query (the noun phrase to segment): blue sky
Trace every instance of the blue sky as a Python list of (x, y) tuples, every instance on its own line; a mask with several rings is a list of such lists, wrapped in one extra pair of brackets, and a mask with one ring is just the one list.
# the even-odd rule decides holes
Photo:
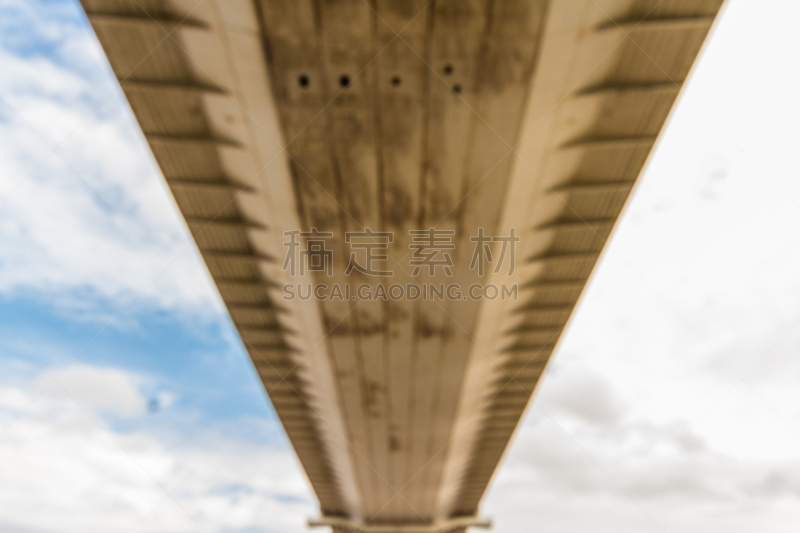
[[(222, 306), (80, 7), (74, 2), (0, 2), (0, 135), (2, 139), (0, 178), (0, 278), (0, 454), (3, 466), (0, 476), (0, 529), (7, 531), (191, 531), (298, 531), (316, 505), (262, 388)], [(258, 464), (264, 472), (248, 472)]]
[[(91, 30), (75, 1), (0, 0), (0, 443), (0, 530), (20, 533), (137, 531), (274, 532), (305, 531), (305, 518), (316, 515), (316, 503), (259, 384)], [(501, 532), (794, 531), (800, 519), (800, 230), (800, 131), (798, 4), (792, 2), (731, 0), (725, 9), (545, 377), (486, 496), (482, 509)]]
[[(47, 262), (38, 268), (53, 268), (48, 280), (15, 280), (0, 297), (5, 354), (21, 370), (36, 359), (35, 367), (60, 369), (71, 361), (89, 365), (109, 365), (151, 376), (153, 396), (163, 389), (177, 397), (171, 408), (197, 411), (219, 423), (240, 420), (257, 401), (263, 403), (264, 394), (218, 300), (161, 184), (156, 170), (104, 59), (99, 55), (90, 26), (75, 2), (54, 2), (8, 3), (3, 8), (2, 46), (6, 60), (44, 65), (55, 74), (52, 85), (41, 84), (39, 76), (22, 76), (5, 82), (10, 93), (3, 98), (2, 121), (5, 136), (23, 138), (28, 151), (4, 152), (23, 172), (9, 175), (14, 197), (61, 182), (56, 188), (81, 198), (90, 220), (76, 221), (107, 226), (72, 249), (63, 241), (64, 248), (53, 250), (60, 235), (36, 235), (26, 251), (28, 263)], [(113, 267), (116, 242), (134, 248), (133, 263), (141, 252), (151, 257), (139, 279), (119, 279), (109, 292), (86, 272), (82, 279), (71, 278), (70, 268), (82, 269), (82, 262), (99, 263), (98, 268)], [(116, 137), (109, 153), (93, 154), (95, 143), (64, 142), (64, 131), (81, 126), (107, 130)], [(3, 226), (12, 231), (11, 240), (30, 238), (32, 228), (6, 215)], [(178, 254), (185, 256), (194, 277), (192, 286), (181, 279), (180, 269), (167, 264)], [(149, 221), (140, 204), (154, 198), (167, 214), (156, 221)], [(34, 123), (50, 111), (62, 112), (57, 121), (62, 128), (37, 127)], [(141, 159), (127, 169), (115, 168), (116, 157)], [(149, 190), (139, 198), (128, 199), (129, 188), (142, 186)], [(79, 253), (86, 254), (62, 270), (61, 260)], [(6, 255), (1, 260), (8, 271), (19, 257)], [(23, 206), (31, 217), (43, 215), (36, 206)], [(156, 295), (149, 291), (156, 286), (178, 294)], [(273, 414), (261, 408), (259, 416), (272, 420)], [(50, 149), (63, 142), (54, 155)], [(190, 314), (183, 308), (197, 306)], [(138, 263), (126, 267), (139, 270)]]

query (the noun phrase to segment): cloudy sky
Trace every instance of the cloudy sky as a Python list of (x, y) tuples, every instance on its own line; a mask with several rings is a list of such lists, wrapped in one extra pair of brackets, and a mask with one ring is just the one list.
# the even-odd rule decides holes
[[(0, 0), (0, 530), (15, 533), (84, 532), (300, 532), (317, 505), (219, 301), (96, 41), (77, 4), (71, 1)], [(800, 4), (791, 1), (729, 0), (550, 368), (486, 496), (482, 510), (501, 532), (789, 532), (800, 523), (800, 132), (800, 34), (796, 30)]]

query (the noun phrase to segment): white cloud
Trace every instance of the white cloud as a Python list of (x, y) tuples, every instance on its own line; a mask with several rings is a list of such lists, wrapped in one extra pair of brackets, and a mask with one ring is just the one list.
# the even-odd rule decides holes
[(131, 416), (144, 413), (146, 399), (141, 395), (135, 379), (132, 375), (117, 369), (96, 367), (82, 364), (72, 364), (60, 374), (54, 372), (41, 376), (40, 381), (41, 386), (47, 386), (52, 378), (57, 378), (57, 386), (83, 407), (92, 411), (96, 411), (123, 416)]
[[(0, 292), (10, 295), (31, 294), (45, 296), (55, 305), (89, 313), (101, 303), (112, 310), (93, 310), (111, 316), (141, 293), (137, 306), (181, 310), (181, 314), (215, 316), (222, 306), (138, 128), (111, 74), (91, 29), (79, 26), (63, 7), (51, 14), (45, 6), (34, 7), (15, 1), (1, 7), (17, 27), (27, 27), (28, 33), (22, 38), (8, 28), (7, 46), (0, 49), (0, 68), (5, 74), (0, 82), (0, 149), (4, 163), (0, 172), (0, 241), (4, 253), (0, 261)], [(47, 51), (31, 52), (28, 48), (38, 41)], [(75, 15), (80, 13), (78, 5), (69, 5)]]
[(3, 531), (48, 532), (127, 532), (152, 532), (303, 531), (305, 518), (316, 515), (314, 499), (291, 450), (243, 440), (238, 433), (249, 425), (266, 423), (248, 418), (225, 439), (225, 430), (188, 443), (152, 430), (114, 430), (113, 416), (139, 417), (158, 416), (145, 413), (146, 399), (141, 390), (144, 378), (115, 369), (82, 365), (69, 367), (53, 384), (44, 372), (23, 386), (5, 384), (0, 391), (0, 430), (0, 465), (0, 527)]
[(757, 3), (731, 0), (675, 112), (548, 372), (488, 493), (482, 512), (495, 518), (497, 531), (674, 531), (696, 532), (793, 531), (800, 520), (800, 277), (800, 163), (796, 157), (800, 108), (800, 72), (788, 66), (800, 48), (800, 37), (793, 28), (800, 4), (783, 2)]
[[(605, 420), (582, 408), (576, 417), (576, 402), (589, 406), (597, 400), (605, 402), (610, 383), (600, 376), (571, 379), (569, 370), (552, 375), (526, 417), (484, 503), (484, 513), (495, 518), (495, 529), (503, 531), (654, 531), (679, 529), (683, 531), (790, 531), (800, 516), (800, 439), (774, 420), (766, 420), (757, 428), (758, 413), (746, 413), (754, 397), (743, 390), (733, 392), (706, 424), (694, 427), (689, 421), (657, 423), (644, 416), (629, 415)], [(720, 450), (713, 440), (719, 423), (739, 445), (761, 449), (761, 456), (751, 456), (738, 449)], [(781, 447), (788, 439), (795, 452), (791, 457), (778, 454), (768, 457), (770, 447)], [(740, 442), (752, 433), (750, 442)]]

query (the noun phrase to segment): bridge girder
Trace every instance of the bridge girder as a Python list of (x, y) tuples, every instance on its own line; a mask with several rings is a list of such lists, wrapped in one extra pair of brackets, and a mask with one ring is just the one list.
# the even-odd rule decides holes
[[(369, 523), (372, 528), (463, 528), (472, 517), (663, 126), (723, 0), (82, 0), (83, 6), (315, 492), (327, 524), (343, 532), (349, 525)], [(350, 254), (344, 234), (368, 229), (395, 233), (388, 250), (397, 282), (518, 285), (520, 300), (440, 301), (284, 301), (281, 286), (310, 281), (283, 268), (285, 230), (331, 231), (332, 276), (314, 272), (311, 282), (378, 286), (378, 278), (344, 274)], [(405, 262), (413, 242), (408, 230), (431, 228), (455, 232), (452, 277), (440, 272), (412, 277)], [(481, 277), (469, 267), (477, 228), (492, 236), (519, 235), (516, 270)]]

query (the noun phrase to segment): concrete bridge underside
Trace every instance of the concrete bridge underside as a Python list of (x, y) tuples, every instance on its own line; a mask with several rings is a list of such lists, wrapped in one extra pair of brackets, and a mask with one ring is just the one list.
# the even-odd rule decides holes
[[(83, 6), (319, 500), (323, 518), (337, 530), (414, 531), (462, 530), (476, 515), (481, 498), (648, 157), (723, 1), (717, 0), (82, 0)], [(315, 280), (283, 270), (285, 230), (333, 232), (327, 246), (333, 251), (332, 277), (314, 272), (319, 283), (459, 283), (518, 283), (519, 301), (284, 301), (282, 285)], [(394, 232), (387, 263), (395, 275), (385, 280), (360, 274), (344, 275), (351, 252), (344, 234), (364, 230)], [(452, 278), (440, 269), (411, 278), (409, 229), (453, 230)], [(518, 234), (515, 271), (480, 276), (468, 268), (479, 227), (488, 235)]]

